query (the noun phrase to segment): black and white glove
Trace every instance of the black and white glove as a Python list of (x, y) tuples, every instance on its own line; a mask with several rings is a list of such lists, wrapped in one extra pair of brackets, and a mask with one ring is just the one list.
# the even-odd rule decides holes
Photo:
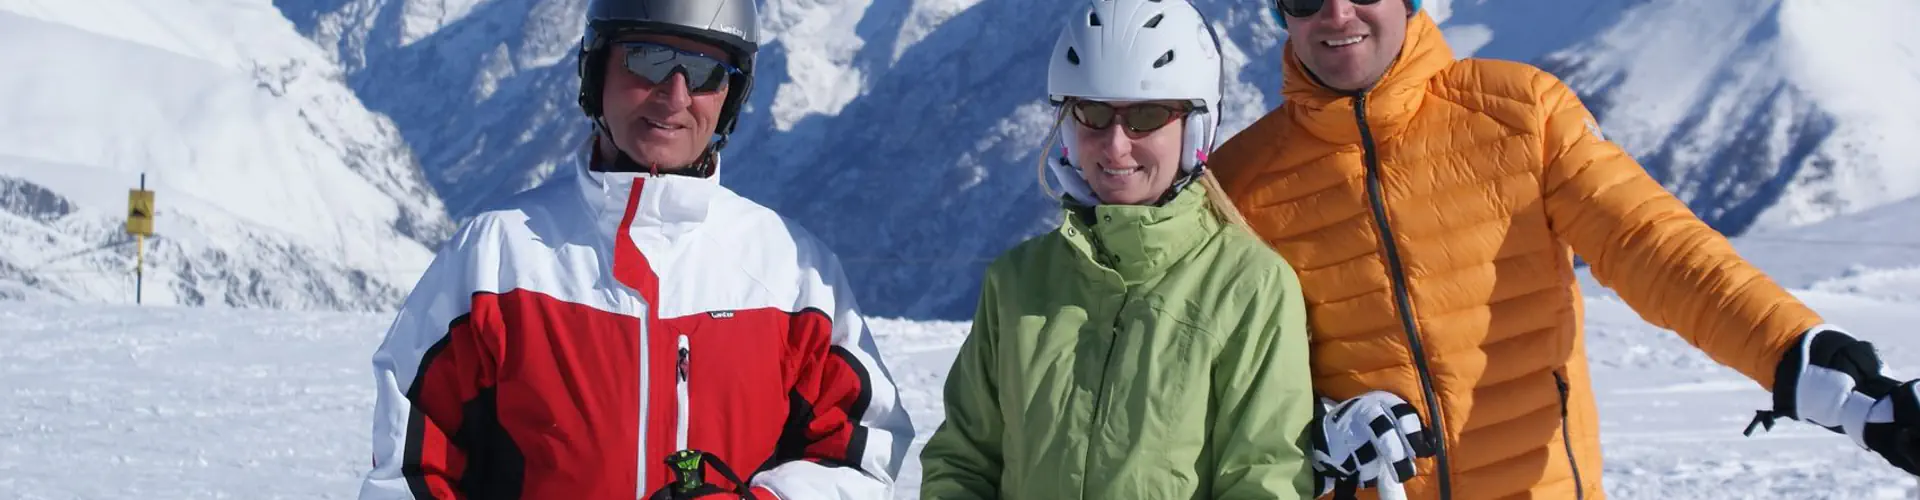
[(1784, 417), (1811, 423), (1848, 436), (1858, 445), (1879, 454), (1891, 464), (1912, 474), (1920, 475), (1920, 393), (1916, 393), (1916, 381), (1899, 382), (1882, 374), (1882, 363), (1871, 344), (1851, 337), (1838, 328), (1823, 325), (1810, 330), (1783, 357), (1777, 369), (1772, 411), (1760, 411), (1745, 432), (1750, 436), (1758, 425), (1770, 430), (1775, 419)]
[(1316, 425), (1311, 431), (1314, 448), (1313, 461), (1320, 496), (1334, 491), (1336, 498), (1352, 498), (1355, 487), (1382, 487), (1382, 473), (1390, 471), (1384, 485), (1398, 485), (1416, 475), (1415, 458), (1433, 457), (1435, 448), (1430, 440), (1436, 436), (1426, 430), (1414, 408), (1403, 399), (1388, 392), (1372, 391), (1336, 404), (1323, 398)]

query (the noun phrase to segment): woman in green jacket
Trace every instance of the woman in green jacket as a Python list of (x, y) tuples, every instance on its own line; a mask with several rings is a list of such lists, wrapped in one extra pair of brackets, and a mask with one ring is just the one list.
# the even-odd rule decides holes
[[(1312, 498), (1314, 485), (1306, 431), (1314, 416), (1304, 306), (1296, 276), (1286, 262), (1249, 232), (1202, 163), (1217, 128), (1222, 70), (1217, 42), (1198, 12), (1183, 0), (1094, 0), (1067, 25), (1050, 59), (1049, 97), (1061, 110), (1055, 126), (1070, 148), (1053, 170), (1065, 189), (1063, 225), (1023, 243), (990, 264), (972, 328), (945, 381), (946, 418), (922, 451), (922, 499), (1028, 498), (1049, 499)], [(1060, 128), (1067, 114), (1075, 123)]]

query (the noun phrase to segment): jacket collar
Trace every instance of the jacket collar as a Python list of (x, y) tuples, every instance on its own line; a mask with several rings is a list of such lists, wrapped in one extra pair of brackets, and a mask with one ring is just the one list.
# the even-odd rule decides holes
[[(1375, 137), (1390, 137), (1396, 135), (1406, 127), (1426, 96), (1425, 88), (1430, 80), (1454, 61), (1454, 55), (1434, 21), (1423, 10), (1409, 20), (1406, 38), (1396, 60), (1378, 84), (1364, 92), (1368, 126)], [(1360, 140), (1353, 94), (1327, 88), (1311, 75), (1300, 60), (1292, 44), (1284, 47), (1283, 94), (1289, 117), (1319, 139), (1335, 144), (1357, 144)]]
[(589, 167), (600, 160), (590, 145), (574, 156), (573, 161), (558, 174), (568, 176), (603, 234), (616, 235), (623, 230), (632, 232), (635, 238), (663, 239), (670, 244), (708, 221), (717, 202), (732, 193), (716, 181), (717, 177), (694, 177), (679, 175), (660, 175), (642, 172), (611, 172), (595, 170)]
[(1083, 259), (1086, 264), (1118, 274), (1129, 285), (1144, 283), (1164, 273), (1167, 268), (1191, 252), (1220, 230), (1222, 225), (1207, 205), (1204, 185), (1196, 182), (1189, 184), (1171, 201), (1160, 206), (1125, 205), (1072, 206), (1066, 210), (1059, 232)]

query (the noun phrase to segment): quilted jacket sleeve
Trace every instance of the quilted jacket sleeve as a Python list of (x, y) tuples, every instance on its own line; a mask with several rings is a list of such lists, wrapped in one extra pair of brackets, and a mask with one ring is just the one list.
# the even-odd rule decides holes
[(1533, 85), (1542, 104), (1545, 135), (1543, 183), (1545, 204), (1554, 233), (1590, 264), (1597, 280), (1616, 291), (1645, 321), (1675, 331), (1718, 362), (1733, 368), (1771, 389), (1775, 368), (1783, 352), (1802, 332), (1822, 322), (1819, 316), (1739, 255), (1724, 236), (1704, 223), (1684, 204), (1645, 172), (1624, 150), (1604, 139), (1594, 118), (1569, 88), (1543, 71)]

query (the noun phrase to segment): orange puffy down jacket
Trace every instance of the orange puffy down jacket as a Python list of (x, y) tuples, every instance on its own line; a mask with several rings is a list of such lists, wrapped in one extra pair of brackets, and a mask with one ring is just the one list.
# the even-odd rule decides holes
[(1455, 58), (1430, 17), (1416, 14), (1398, 60), (1376, 87), (1359, 96), (1323, 88), (1307, 73), (1290, 46), (1285, 50), (1284, 105), (1221, 145), (1211, 162), (1227, 191), (1260, 235), (1297, 268), (1309, 306), (1315, 390), (1338, 400), (1379, 388), (1406, 398), (1444, 438), (1438, 456), (1417, 462), (1421, 474), (1406, 486), (1411, 498), (1601, 498), (1601, 450), (1582, 333), (1583, 310), (1572, 257), (1577, 253), (1590, 263), (1594, 274), (1651, 324), (1676, 331), (1715, 359), (1771, 389), (1775, 367), (1788, 344), (1822, 319), (1737, 255), (1729, 243), (1662, 187), (1621, 149), (1601, 138), (1596, 123), (1572, 91), (1549, 73), (1520, 63)]

